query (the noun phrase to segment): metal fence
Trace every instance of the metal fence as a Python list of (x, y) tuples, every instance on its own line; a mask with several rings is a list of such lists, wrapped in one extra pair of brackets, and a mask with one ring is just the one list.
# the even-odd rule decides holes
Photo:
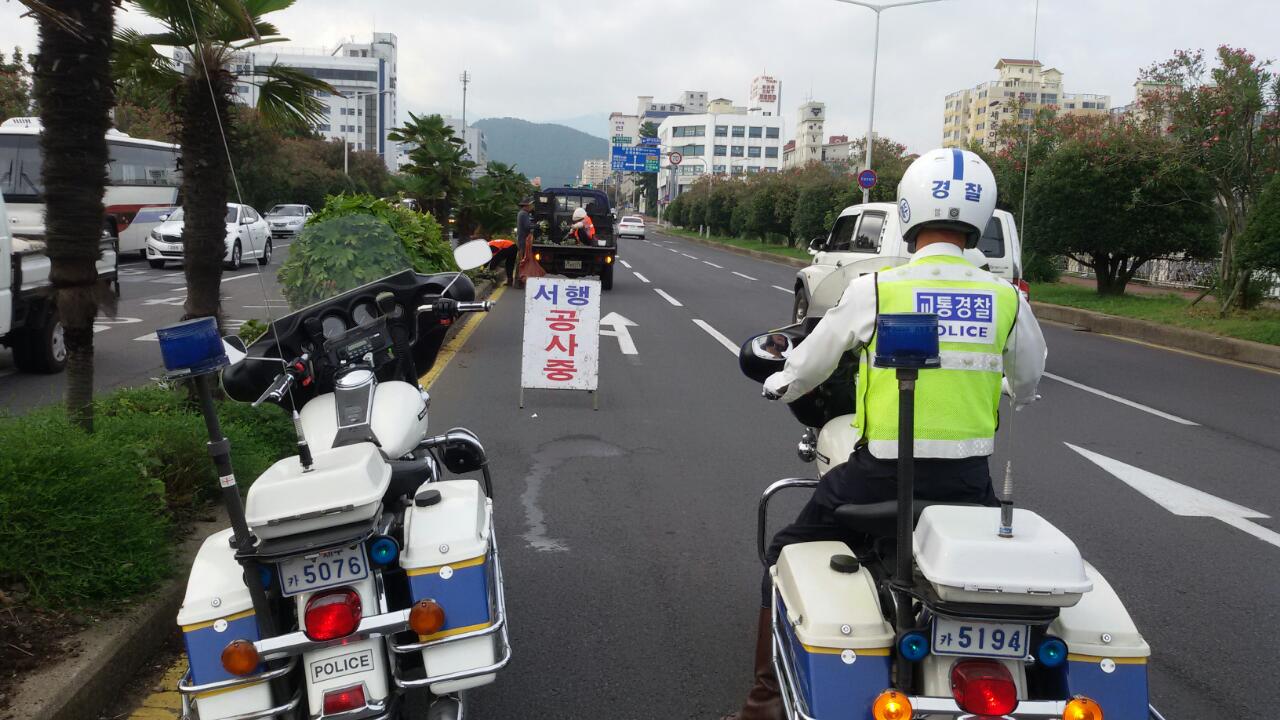
[[(1157, 259), (1143, 264), (1134, 275), (1133, 279), (1147, 285), (1177, 289), (1201, 290), (1213, 285), (1220, 269), (1220, 260)], [(1058, 266), (1066, 274), (1086, 278), (1094, 278), (1093, 270), (1072, 259), (1060, 257)], [(1268, 297), (1280, 299), (1280, 277), (1268, 274), (1262, 275), (1259, 279), (1269, 283), (1266, 293)]]

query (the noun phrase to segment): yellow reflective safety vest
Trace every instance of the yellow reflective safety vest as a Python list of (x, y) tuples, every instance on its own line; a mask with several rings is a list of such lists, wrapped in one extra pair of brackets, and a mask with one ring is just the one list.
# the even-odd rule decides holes
[[(1003, 371), (1003, 351), (1016, 320), (1019, 304), (1016, 288), (959, 257), (935, 254), (877, 274), (877, 313), (935, 313), (939, 318), (941, 369), (921, 370), (916, 386), (915, 457), (955, 459), (989, 455), (993, 452)], [(898, 389), (895, 370), (873, 366), (877, 343), (875, 335), (861, 353), (854, 425), (861, 445), (865, 443), (873, 456), (883, 459), (898, 458)]]

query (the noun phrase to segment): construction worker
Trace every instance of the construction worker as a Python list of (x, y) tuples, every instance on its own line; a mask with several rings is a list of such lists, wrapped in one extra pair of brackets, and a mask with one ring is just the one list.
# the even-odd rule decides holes
[[(915, 497), (924, 500), (997, 504), (987, 460), (992, 453), (1003, 377), (1017, 409), (1034, 401), (1046, 358), (1044, 338), (1028, 303), (1013, 285), (968, 262), (963, 250), (975, 247), (996, 206), (996, 182), (990, 169), (977, 154), (957, 149), (936, 149), (916, 159), (906, 171), (898, 188), (899, 222), (913, 260), (906, 265), (857, 278), (850, 283), (840, 301), (790, 353), (783, 370), (766, 379), (764, 395), (791, 403), (828, 379), (846, 350), (860, 351), (854, 430), (859, 438), (848, 461), (827, 471), (795, 522), (776, 534), (767, 554), (767, 566), (775, 565), (784, 545), (808, 541), (855, 540), (835, 520), (834, 510), (839, 506), (896, 500), (898, 393), (894, 370), (873, 367), (878, 313), (930, 312), (938, 315), (942, 368), (919, 374), (915, 421)], [(736, 720), (777, 720), (785, 716), (771, 660), (770, 580), (766, 570), (758, 619), (754, 684)]]
[(584, 245), (595, 245), (596, 232), (592, 221), (586, 209), (579, 207), (574, 210), (572, 217), (574, 221), (570, 229), (569, 237), (579, 244)]

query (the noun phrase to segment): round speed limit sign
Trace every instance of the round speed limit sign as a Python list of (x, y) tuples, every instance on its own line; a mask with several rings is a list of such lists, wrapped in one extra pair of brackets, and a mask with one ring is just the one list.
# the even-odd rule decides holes
[(677, 151), (673, 151), (668, 154), (668, 159), (670, 164), (678, 166), (682, 163), (683, 159), (683, 155)]

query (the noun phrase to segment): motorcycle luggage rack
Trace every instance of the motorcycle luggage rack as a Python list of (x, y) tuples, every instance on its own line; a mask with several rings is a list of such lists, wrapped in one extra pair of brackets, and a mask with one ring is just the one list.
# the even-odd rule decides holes
[(370, 519), (343, 525), (315, 530), (305, 533), (274, 539), (260, 539), (255, 547), (248, 553), (237, 553), (237, 559), (253, 559), (261, 561), (271, 562), (291, 557), (342, 547), (348, 547), (363, 542), (376, 533), (376, 528), (382, 513), (378, 511)]

